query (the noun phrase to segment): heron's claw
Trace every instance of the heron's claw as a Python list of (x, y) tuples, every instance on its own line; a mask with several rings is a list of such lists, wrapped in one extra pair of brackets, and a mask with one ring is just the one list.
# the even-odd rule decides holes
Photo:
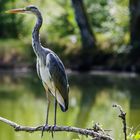
[(45, 129), (49, 127), (49, 125), (47, 124), (42, 127), (41, 139), (43, 137), (44, 131)]
[(56, 125), (52, 126), (51, 127), (51, 131), (52, 137), (53, 139), (54, 135)]
[(47, 127), (48, 129), (48, 131), (51, 132), (52, 136), (53, 139), (54, 135), (56, 125), (51, 126), (47, 125), (44, 125), (42, 128), (41, 139), (43, 136), (44, 132)]

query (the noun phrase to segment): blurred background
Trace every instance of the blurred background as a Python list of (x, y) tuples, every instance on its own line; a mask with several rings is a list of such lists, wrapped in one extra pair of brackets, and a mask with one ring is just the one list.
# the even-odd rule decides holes
[[(58, 54), (65, 66), (68, 74), (70, 87), (70, 102), (69, 109), (65, 114), (58, 108), (57, 117), (58, 125), (67, 125), (86, 128), (92, 127), (94, 123), (99, 122), (104, 129), (111, 130), (107, 132), (117, 140), (119, 140), (123, 138), (121, 122), (118, 117), (118, 112), (112, 108), (112, 103), (119, 103), (127, 113), (127, 121), (129, 138), (135, 139), (135, 135), (140, 129), (140, 87), (140, 79), (139, 75), (140, 69), (140, 11), (140, 0), (64, 0), (42, 0), (38, 1), (32, 0), (24, 0), (20, 1), (16, 0), (0, 0), (0, 116), (7, 118), (20, 124), (35, 126), (44, 124), (46, 111), (46, 100), (44, 88), (36, 73), (36, 57), (31, 46), (31, 35), (33, 27), (35, 23), (35, 17), (31, 15), (24, 15), (20, 14), (16, 15), (12, 14), (6, 14), (5, 11), (14, 8), (24, 7), (31, 4), (38, 6), (43, 16), (43, 25), (40, 31), (42, 45), (51, 49)], [(30, 134), (22, 132), (16, 133), (8, 126), (2, 123), (0, 125), (0, 139), (15, 140), (21, 139), (22, 140), (35, 140), (40, 139), (40, 132)], [(81, 140), (90, 139), (83, 136), (79, 136), (71, 133), (64, 133), (56, 133), (54, 139), (59, 140), (65, 139), (70, 140)], [(51, 125), (53, 121), (54, 110), (52, 101), (49, 121)], [(52, 139), (51, 134), (46, 133), (42, 139), (48, 140)]]

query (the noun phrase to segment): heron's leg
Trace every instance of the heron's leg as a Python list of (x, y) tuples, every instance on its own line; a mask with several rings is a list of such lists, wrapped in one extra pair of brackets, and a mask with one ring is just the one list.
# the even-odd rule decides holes
[(55, 104), (54, 117), (54, 126), (56, 126), (56, 119), (57, 107), (57, 101), (55, 97), (55, 103), (53, 104)]
[(46, 117), (46, 121), (44, 127), (43, 126), (41, 137), (43, 137), (43, 134), (45, 129), (48, 125), (48, 119), (49, 115), (50, 101), (49, 93), (46, 93), (47, 97), (47, 104)]
[(52, 126), (52, 139), (53, 137), (53, 132), (56, 125), (56, 120), (57, 108), (57, 101), (56, 97), (57, 99), (56, 95), (57, 97), (56, 92), (55, 90), (55, 94), (54, 105), (54, 126)]
[(46, 119), (46, 124), (45, 124), (47, 127), (48, 123), (49, 111), (50, 106), (50, 102), (49, 93), (47, 93), (47, 106)]

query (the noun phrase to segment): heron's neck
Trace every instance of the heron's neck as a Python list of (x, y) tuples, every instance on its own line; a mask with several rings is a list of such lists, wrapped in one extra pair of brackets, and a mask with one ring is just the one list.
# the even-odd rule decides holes
[(40, 42), (40, 38), (39, 31), (42, 25), (42, 22), (43, 20), (40, 12), (39, 12), (36, 14), (37, 20), (32, 33), (32, 43), (33, 49), (36, 55), (39, 56), (40, 56), (43, 48), (42, 47)]

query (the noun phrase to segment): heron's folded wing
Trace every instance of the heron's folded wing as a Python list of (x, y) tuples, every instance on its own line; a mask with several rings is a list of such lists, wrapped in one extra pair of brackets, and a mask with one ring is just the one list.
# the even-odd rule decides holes
[(65, 74), (65, 69), (63, 65), (63, 64), (59, 58), (59, 57), (52, 53), (49, 53), (47, 56), (47, 58), (46, 63), (49, 69), (50, 74), (53, 82), (56, 88), (59, 92), (63, 98), (65, 103), (66, 109), (68, 105), (68, 97), (69, 87), (66, 72)]

